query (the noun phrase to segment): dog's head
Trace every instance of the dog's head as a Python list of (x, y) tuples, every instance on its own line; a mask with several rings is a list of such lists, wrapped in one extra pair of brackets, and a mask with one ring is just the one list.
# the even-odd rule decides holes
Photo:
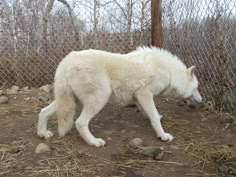
[(187, 83), (186, 87), (185, 92), (183, 95), (183, 98), (190, 99), (198, 103), (201, 103), (202, 101), (202, 97), (200, 93), (199, 94), (198, 86), (198, 82), (197, 78), (194, 73), (195, 67), (196, 66), (191, 66), (191, 67), (187, 69), (186, 73), (187, 79)]

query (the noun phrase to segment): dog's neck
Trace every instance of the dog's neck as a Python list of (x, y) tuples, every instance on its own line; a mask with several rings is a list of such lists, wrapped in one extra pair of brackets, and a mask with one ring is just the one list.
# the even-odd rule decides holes
[[(181, 94), (183, 94), (183, 93), (179, 93), (179, 91), (184, 92), (185, 88), (183, 91), (180, 87), (179, 89), (180, 86), (178, 82), (179, 78), (175, 77), (177, 76), (175, 72), (183, 72), (181, 71), (173, 71), (169, 73), (169, 82), (165, 89), (163, 90), (161, 94), (164, 96), (175, 98), (181, 97)], [(183, 83), (184, 85), (184, 80)]]

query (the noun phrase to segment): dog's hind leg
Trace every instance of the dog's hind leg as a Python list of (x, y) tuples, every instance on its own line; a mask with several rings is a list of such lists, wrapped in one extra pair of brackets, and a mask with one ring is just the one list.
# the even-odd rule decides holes
[(138, 91), (135, 95), (136, 98), (139, 104), (148, 116), (151, 122), (151, 124), (157, 135), (157, 136), (161, 138), (161, 140), (166, 141), (172, 141), (173, 139), (172, 135), (168, 134), (170, 133), (165, 133), (165, 132), (161, 124), (160, 120), (162, 116), (160, 115), (159, 114), (155, 106), (152, 93), (146, 90), (141, 90), (143, 91)]
[(99, 138), (95, 138), (92, 134), (89, 129), (89, 123), (92, 118), (101, 111), (110, 98), (112, 91), (109, 78), (107, 77), (105, 73), (101, 72), (97, 72), (96, 70), (90, 69), (80, 70), (74, 69), (69, 72), (68, 75), (69, 80), (69, 84), (74, 94), (83, 105), (82, 111), (79, 117), (75, 122), (76, 128), (83, 139), (91, 146), (100, 147), (105, 145), (105, 141)]
[(40, 138), (45, 138), (45, 139), (49, 138), (53, 136), (53, 133), (51, 131), (47, 130), (47, 128), (48, 118), (56, 112), (56, 107), (55, 102), (54, 100), (51, 104), (41, 110), (39, 114), (38, 125), (37, 132), (38, 136), (42, 137)]
[(105, 145), (105, 141), (103, 139), (99, 138), (95, 138), (92, 134), (89, 129), (89, 123), (92, 118), (98, 113), (99, 113), (108, 101), (110, 94), (109, 92), (105, 92), (102, 94), (98, 94), (100, 93), (96, 92), (92, 95), (90, 95), (86, 96), (87, 99), (82, 101), (83, 105), (83, 108), (81, 114), (77, 120), (76, 121), (76, 127), (78, 131), (81, 136), (86, 142), (88, 144), (92, 146), (99, 147), (103, 146)]

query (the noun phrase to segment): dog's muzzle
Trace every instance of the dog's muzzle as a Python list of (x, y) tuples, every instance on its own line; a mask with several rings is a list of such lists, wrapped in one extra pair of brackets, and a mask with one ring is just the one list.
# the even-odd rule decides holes
[(191, 100), (197, 103), (202, 103), (203, 99), (199, 92), (195, 93), (191, 98)]

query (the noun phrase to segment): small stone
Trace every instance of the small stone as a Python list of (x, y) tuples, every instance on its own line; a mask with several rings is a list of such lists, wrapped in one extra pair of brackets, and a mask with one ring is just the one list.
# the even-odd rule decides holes
[(230, 123), (226, 123), (225, 129), (228, 129), (230, 125)]
[(40, 90), (46, 92), (46, 93), (50, 93), (52, 91), (53, 87), (54, 86), (47, 84), (49, 85), (45, 85), (41, 87), (40, 86)]
[(179, 149), (179, 147), (175, 145), (170, 145), (170, 148), (174, 150), (175, 150)]
[(186, 101), (185, 103), (182, 99), (181, 101), (177, 101), (176, 104), (181, 107), (186, 105)]
[(41, 96), (43, 95), (39, 96), (38, 101), (43, 102), (48, 102), (49, 101), (49, 97), (47, 96)]
[(26, 86), (22, 88), (22, 90), (27, 91), (29, 90), (29, 86)]
[(113, 139), (111, 137), (107, 137), (107, 140), (111, 141)]
[(204, 111), (209, 112), (213, 112), (214, 110), (214, 105), (212, 101), (208, 101), (204, 103), (203, 106), (204, 107)]
[(165, 98), (161, 101), (164, 102), (169, 102), (169, 99), (167, 98)]
[(132, 139), (129, 143), (129, 144), (132, 148), (136, 148), (140, 147), (143, 143), (143, 140), (140, 138), (136, 138)]
[(0, 90), (0, 97), (3, 93), (3, 90)]
[(203, 122), (207, 121), (208, 119), (204, 117), (200, 120)]
[(154, 147), (147, 147), (143, 148), (143, 149), (141, 153), (147, 156), (152, 157), (153, 157), (153, 152), (158, 148)]
[(15, 100), (18, 98), (16, 96), (12, 98)]
[(153, 153), (153, 159), (156, 160), (162, 160), (163, 159), (164, 151), (163, 152), (164, 148), (160, 147), (162, 148), (157, 148)]
[(130, 131), (131, 136), (132, 134), (136, 134), (136, 132), (137, 131), (134, 130)]
[(0, 96), (0, 104), (4, 104), (8, 103), (9, 98), (6, 96)]
[(28, 102), (31, 98), (30, 97), (27, 97), (23, 99), (25, 100), (23, 101)]
[(141, 153), (147, 156), (151, 157), (155, 160), (159, 160), (163, 159), (164, 151), (163, 152), (164, 148), (162, 147), (159, 148), (155, 147), (145, 147)]
[(121, 132), (123, 134), (127, 131), (124, 129), (122, 129)]
[(7, 89), (7, 94), (17, 94), (18, 90), (19, 90), (19, 86), (13, 86), (9, 89)]
[(25, 167), (26, 170), (30, 170), (35, 169), (31, 166), (29, 166)]
[(51, 149), (50, 148), (47, 144), (43, 143), (39, 143), (41, 144), (38, 144), (35, 150), (35, 153), (39, 154), (38, 153), (50, 152)]

